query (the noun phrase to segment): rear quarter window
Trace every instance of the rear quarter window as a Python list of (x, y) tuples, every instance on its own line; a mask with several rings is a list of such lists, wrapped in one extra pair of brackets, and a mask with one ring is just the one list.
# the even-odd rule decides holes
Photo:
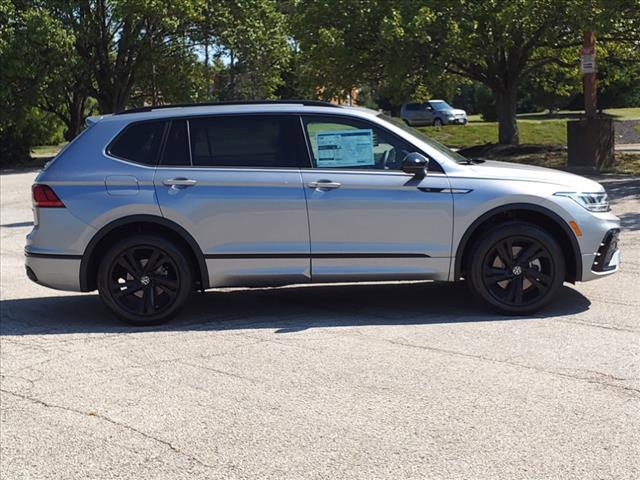
[(128, 126), (122, 131), (110, 145), (107, 150), (110, 155), (122, 159), (127, 160), (146, 165), (156, 165), (158, 160), (158, 155), (164, 133), (166, 122), (162, 121), (150, 122), (135, 123)]

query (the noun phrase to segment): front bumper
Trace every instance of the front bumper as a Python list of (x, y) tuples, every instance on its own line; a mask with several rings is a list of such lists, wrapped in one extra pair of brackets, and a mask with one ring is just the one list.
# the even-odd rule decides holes
[(54, 255), (39, 253), (35, 253), (25, 250), (25, 266), (28, 277), (34, 282), (47, 287), (60, 290), (71, 291), (81, 291), (80, 284), (80, 270), (81, 256), (58, 255)]
[(620, 261), (620, 251), (618, 247), (618, 243), (620, 228), (612, 228), (606, 232), (599, 245), (596, 252), (582, 255), (582, 266), (583, 272), (582, 281), (588, 281), (618, 272)]
[(464, 125), (468, 122), (466, 117), (456, 117), (454, 118), (449, 118), (445, 119), (443, 123), (444, 123), (448, 125)]

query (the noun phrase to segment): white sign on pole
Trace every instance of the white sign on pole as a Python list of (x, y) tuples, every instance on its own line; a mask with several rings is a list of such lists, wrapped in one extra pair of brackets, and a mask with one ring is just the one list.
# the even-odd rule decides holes
[(591, 47), (586, 47), (581, 50), (581, 57), (580, 68), (581, 74), (590, 74), (596, 72), (596, 62), (595, 49)]

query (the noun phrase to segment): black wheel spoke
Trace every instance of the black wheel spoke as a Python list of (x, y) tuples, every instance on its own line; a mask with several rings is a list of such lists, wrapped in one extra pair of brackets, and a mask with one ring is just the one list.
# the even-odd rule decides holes
[(153, 272), (157, 267), (156, 265), (162, 254), (159, 250), (154, 250), (143, 269), (142, 273), (144, 274), (148, 274), (149, 272)]
[(120, 258), (118, 262), (118, 266), (119, 265), (126, 270), (125, 271), (131, 275), (132, 277), (137, 278), (138, 275), (137, 275), (135, 267), (126, 259), (124, 258)]
[(524, 250), (518, 255), (517, 262), (521, 264), (528, 263), (532, 261), (538, 257), (542, 252), (542, 248), (536, 243), (534, 243)]
[(178, 291), (178, 282), (168, 278), (162, 277), (155, 277), (155, 284), (164, 290), (172, 293)]
[(511, 250), (506, 243), (501, 243), (497, 248), (497, 252), (500, 259), (504, 264), (509, 268), (513, 266), (513, 255)]
[(486, 277), (487, 281), (494, 283), (499, 283), (499, 282), (511, 279), (513, 275), (511, 271), (504, 269), (492, 268), (488, 268), (488, 274)]
[(528, 280), (532, 283), (537, 286), (546, 287), (551, 283), (552, 278), (548, 275), (531, 268), (527, 268), (525, 271), (525, 275)]
[(155, 291), (153, 286), (149, 285), (144, 289), (143, 301), (144, 299), (143, 306), (143, 313), (147, 314), (152, 313), (155, 309), (156, 305), (155, 296)]
[(515, 289), (514, 299), (514, 303), (519, 304), (521, 304), (523, 299), (523, 286), (524, 278), (521, 274), (519, 277), (515, 278), (513, 282), (515, 284), (514, 291)]
[(124, 296), (131, 295), (141, 290), (144, 287), (136, 281), (129, 281), (127, 282), (114, 284), (113, 289), (114, 294), (116, 297), (120, 297)]
[(516, 283), (517, 283), (516, 279), (513, 279), (508, 285), (506, 289), (506, 293), (505, 297), (507, 301), (513, 303), (515, 299), (516, 289)]

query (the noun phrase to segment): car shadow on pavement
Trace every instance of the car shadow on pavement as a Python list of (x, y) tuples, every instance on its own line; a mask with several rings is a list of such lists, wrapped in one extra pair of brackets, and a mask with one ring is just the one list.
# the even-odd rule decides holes
[(534, 321), (538, 319), (578, 313), (589, 309), (590, 301), (573, 288), (564, 287), (552, 304), (543, 311), (531, 317), (516, 317), (504, 316), (491, 312), (475, 302), (464, 284), (413, 282), (415, 283), (329, 285), (255, 289), (215, 290), (195, 296), (173, 322), (153, 327), (131, 327), (120, 322), (102, 304), (97, 295), (75, 295), (6, 300), (0, 303), (0, 335), (10, 336), (85, 333), (117, 333), (163, 331), (219, 331), (241, 329), (275, 329), (276, 333), (289, 333), (315, 328), (381, 325), (409, 325), (499, 321), (509, 320)]

